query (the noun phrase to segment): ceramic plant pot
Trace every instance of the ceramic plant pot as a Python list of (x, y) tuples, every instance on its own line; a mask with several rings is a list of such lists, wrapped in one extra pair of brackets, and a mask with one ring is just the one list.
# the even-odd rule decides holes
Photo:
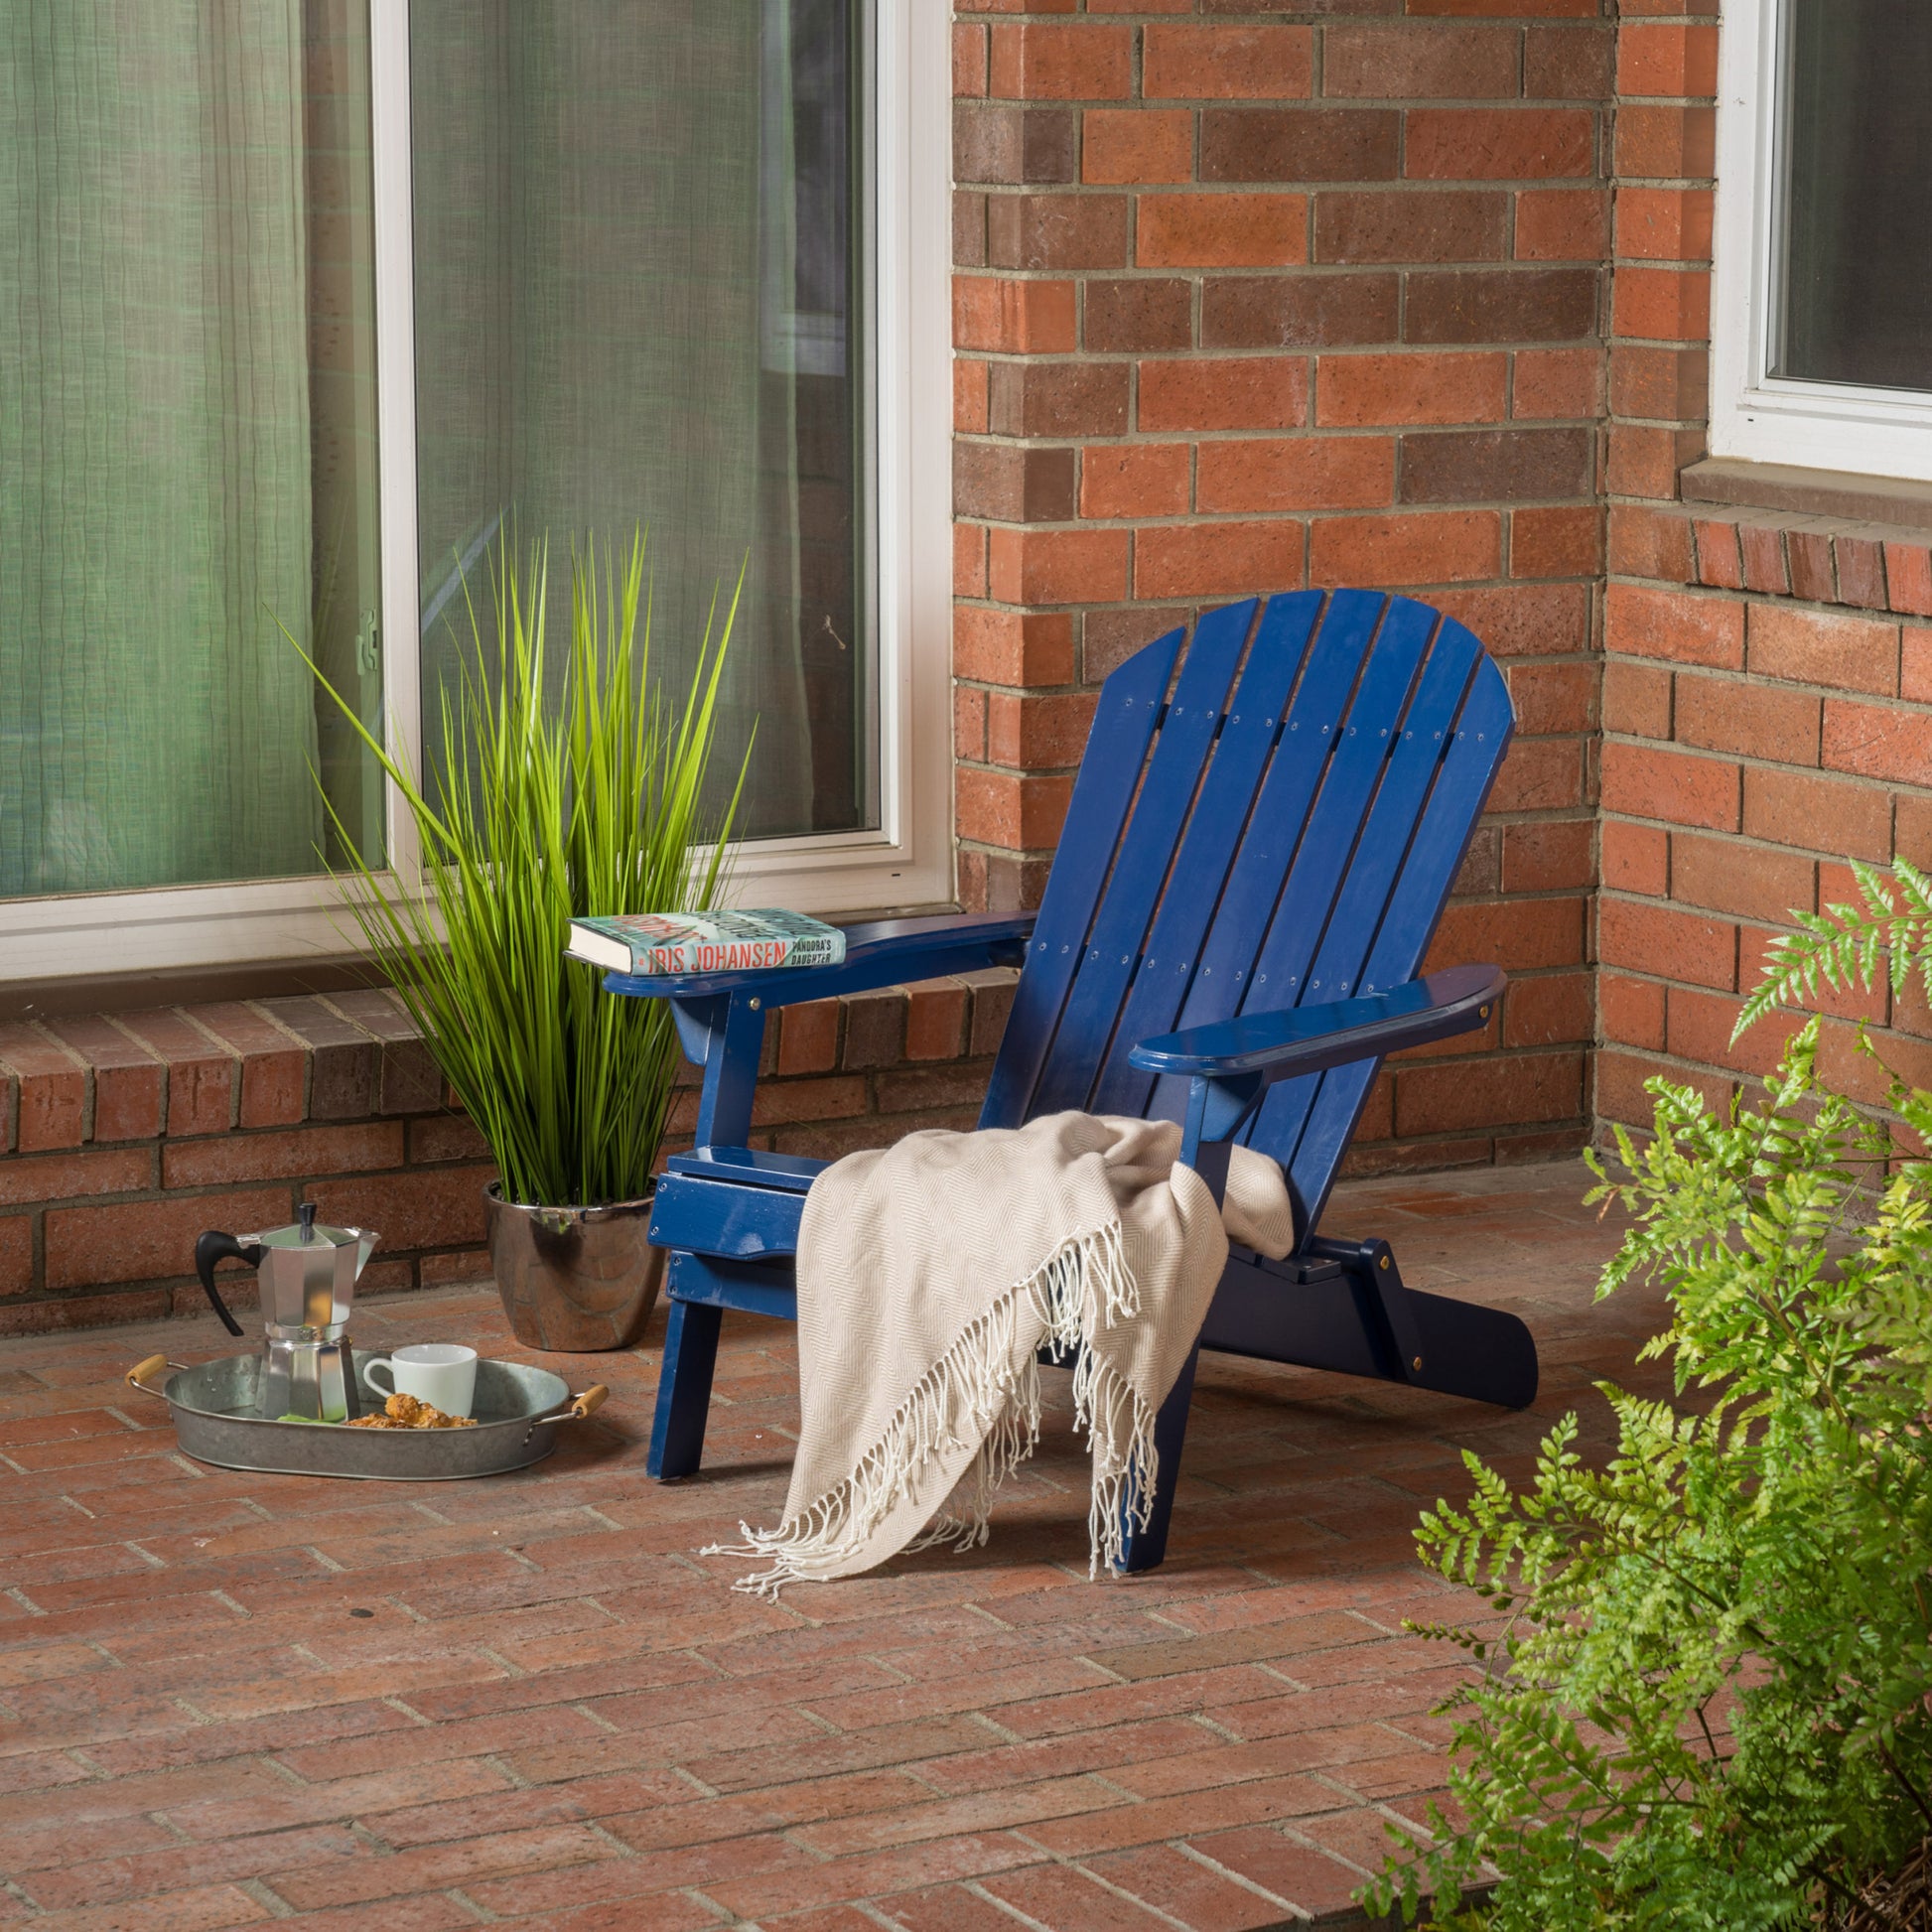
[(506, 1202), (494, 1182), (485, 1189), (493, 1274), (517, 1340), (533, 1348), (568, 1353), (604, 1351), (631, 1346), (640, 1334), (658, 1297), (667, 1255), (647, 1242), (654, 1189), (637, 1200), (587, 1207), (545, 1207)]

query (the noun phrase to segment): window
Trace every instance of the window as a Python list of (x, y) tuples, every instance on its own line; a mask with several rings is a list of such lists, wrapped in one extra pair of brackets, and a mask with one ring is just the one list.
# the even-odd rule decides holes
[(735, 762), (756, 727), (740, 892), (828, 912), (942, 902), (951, 896), (947, 704), (947, 36), (942, 11), (827, 0), (262, 0), (212, 16), (190, 0), (22, 0), (0, 27), (0, 277), (15, 286), (22, 325), (0, 350), (0, 979), (290, 958), (354, 949), (322, 867), (314, 770), (367, 848), (413, 879), (408, 825), (282, 630), (415, 762), (437, 764), (434, 719), (457, 584), (501, 534), (552, 543), (552, 624), (566, 626), (569, 541), (646, 528), (655, 581), (654, 674), (680, 681), (703, 634), (713, 586), (743, 578), (721, 758)]
[(364, 672), (376, 602), (373, 313), (366, 27), (347, 0), (233, 9), (218, 40), (198, 29), (198, 9), (61, 0), (6, 9), (7, 81), (0, 147), (0, 281), (11, 289), (0, 373), (0, 897), (86, 894), (313, 872), (324, 826), (310, 770), (319, 760), (338, 810), (382, 841), (378, 802), (346, 730), (319, 730), (312, 676), (276, 627), (278, 618), (372, 718), (380, 680)]
[(1932, 481), (1932, 281), (1920, 266), (1932, 235), (1925, 211), (1932, 203), (1932, 127), (1922, 100), (1932, 66), (1932, 11), (1919, 0), (1726, 0), (1719, 116), (1719, 203), (1714, 326), (1712, 448), (1720, 455)]

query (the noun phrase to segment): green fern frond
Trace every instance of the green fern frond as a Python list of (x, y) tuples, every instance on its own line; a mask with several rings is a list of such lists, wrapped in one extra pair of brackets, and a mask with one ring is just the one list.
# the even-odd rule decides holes
[[(1598, 1294), (1642, 1278), (1664, 1286), (1670, 1324), (1643, 1352), (1670, 1359), (1678, 1392), (1703, 1390), (1694, 1406), (1601, 1385), (1614, 1432), (1607, 1455), (1591, 1450), (1574, 1414), (1549, 1430), (1521, 1486), (1466, 1453), (1467, 1490), (1423, 1516), (1417, 1549), (1436, 1574), (1475, 1588), (1492, 1619), (1410, 1626), (1457, 1647), (1470, 1672), (1438, 1707), (1450, 1727), (1449, 1805), (1411, 1832), (1363, 1901), (1438, 1925), (1501, 1932), (1763, 1932), (1816, 1925), (1820, 1902), (1891, 1867), (1922, 1840), (1932, 1793), (1932, 1160), (1899, 1157), (1885, 1124), (1821, 1083), (1817, 1017), (1795, 1033), (1755, 1106), (1713, 1109), (1693, 1090), (1654, 1080), (1651, 1137), (1618, 1132), (1614, 1153), (1591, 1157), (1591, 1201), (1628, 1217)], [(1857, 906), (1833, 906), (1810, 953), (1790, 960), (1786, 987), (1884, 969), (1902, 986), (1932, 951), (1932, 881), (1916, 871), (1861, 869)], [(1932, 1142), (1932, 1095), (1893, 1083), (1897, 1119)], [(1486, 1903), (1464, 1907), (1460, 1888), (1499, 1873)]]
[(1779, 1007), (1796, 1006), (1817, 998), (1821, 984), (1842, 993), (1855, 985), (1869, 993), (1880, 984), (1881, 971), (1893, 995), (1901, 993), (1916, 969), (1932, 1002), (1932, 879), (1902, 858), (1885, 871), (1860, 859), (1851, 862), (1860, 902), (1832, 902), (1821, 912), (1793, 911), (1798, 930), (1780, 935), (1769, 946), (1763, 976), (1740, 1010), (1731, 1040)]

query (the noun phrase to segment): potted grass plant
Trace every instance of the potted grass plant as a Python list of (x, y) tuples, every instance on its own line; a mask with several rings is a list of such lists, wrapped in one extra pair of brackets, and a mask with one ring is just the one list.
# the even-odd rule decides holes
[(316, 673), (399, 792), (420, 844), (423, 894), (401, 892), (330, 810), (347, 860), (336, 875), (372, 959), (397, 991), (454, 1094), (487, 1141), (500, 1176), (487, 1190), (492, 1269), (518, 1340), (539, 1348), (582, 1352), (632, 1343), (656, 1301), (663, 1255), (646, 1241), (656, 1163), (679, 1058), (668, 1007), (660, 1001), (604, 998), (599, 970), (564, 955), (572, 917), (709, 907), (717, 901), (745, 769), (722, 807), (706, 804), (719, 687), (738, 599), (718, 618), (716, 599), (688, 688), (673, 700), (653, 678), (642, 538), (621, 559), (588, 543), (571, 555), (571, 631), (559, 676), (546, 632), (548, 545), (537, 545), (522, 565), (505, 538), (489, 565), (493, 613), (485, 621), (465, 588), (459, 673), (439, 693), (444, 768), (420, 776), (383, 746)]

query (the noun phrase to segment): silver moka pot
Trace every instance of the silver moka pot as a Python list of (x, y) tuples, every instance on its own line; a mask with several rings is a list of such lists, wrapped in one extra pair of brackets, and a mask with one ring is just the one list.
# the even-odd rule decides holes
[(310, 1421), (343, 1422), (359, 1414), (347, 1325), (355, 1284), (379, 1237), (371, 1231), (316, 1225), (314, 1204), (304, 1203), (299, 1224), (241, 1236), (219, 1231), (204, 1232), (196, 1244), (196, 1267), (210, 1303), (232, 1334), (244, 1333), (215, 1289), (213, 1269), (222, 1259), (238, 1259), (257, 1269), (264, 1329), (259, 1414), (270, 1421), (290, 1416)]

